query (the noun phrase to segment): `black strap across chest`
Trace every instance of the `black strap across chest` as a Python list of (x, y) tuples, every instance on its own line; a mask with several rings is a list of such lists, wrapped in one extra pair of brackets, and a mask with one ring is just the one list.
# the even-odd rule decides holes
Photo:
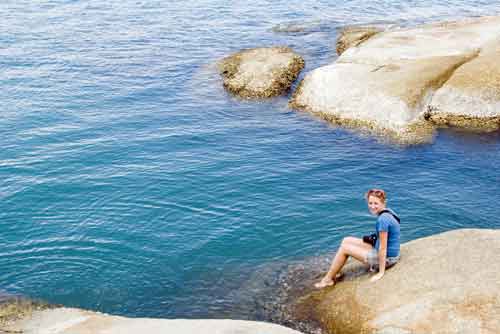
[(381, 211), (380, 211), (378, 215), (380, 216), (381, 215), (384, 213), (388, 213), (389, 214), (396, 219), (396, 220), (400, 225), (400, 218), (392, 212), (390, 210), (386, 209), (385, 209)]

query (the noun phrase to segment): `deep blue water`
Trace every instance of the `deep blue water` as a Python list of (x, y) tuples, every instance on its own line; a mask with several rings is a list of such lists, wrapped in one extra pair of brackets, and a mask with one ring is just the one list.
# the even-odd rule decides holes
[[(440, 130), (433, 144), (400, 148), (366, 136), (333, 127), (307, 114), (287, 109), (287, 96), (261, 102), (243, 102), (226, 94), (213, 65), (219, 58), (242, 48), (273, 45), (289, 45), (306, 58), (306, 72), (335, 60), (336, 29), (344, 25), (378, 23), (399, 25), (498, 13), (500, 8), (495, 1), (251, 1), (163, 1), (111, 0), (33, 1), (7, 0), (0, 3), (0, 246), (0, 290), (62, 304), (130, 316), (198, 318), (213, 317), (256, 318), (255, 304), (248, 303), (249, 294), (267, 287), (281, 264), (331, 255), (345, 234), (362, 235), (374, 225), (365, 207), (363, 193), (372, 186), (387, 189), (390, 206), (403, 217), (403, 241), (458, 228), (500, 228), (499, 183), (500, 133), (474, 134)], [(303, 33), (274, 32), (275, 26), (304, 25)]]

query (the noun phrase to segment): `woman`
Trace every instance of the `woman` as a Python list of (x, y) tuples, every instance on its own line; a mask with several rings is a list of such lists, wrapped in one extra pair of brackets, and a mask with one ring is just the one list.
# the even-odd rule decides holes
[(378, 267), (378, 273), (369, 280), (374, 282), (382, 278), (385, 272), (385, 269), (397, 263), (399, 259), (400, 251), (400, 228), (399, 219), (393, 211), (386, 208), (386, 196), (384, 191), (379, 189), (371, 189), (366, 194), (366, 198), (369, 210), (372, 214), (378, 216), (375, 228), (376, 230), (377, 240), (374, 246), (358, 238), (352, 237), (348, 237), (344, 238), (328, 272), (321, 281), (315, 284), (315, 288), (322, 288), (335, 285), (335, 278), (350, 256), (372, 267)]

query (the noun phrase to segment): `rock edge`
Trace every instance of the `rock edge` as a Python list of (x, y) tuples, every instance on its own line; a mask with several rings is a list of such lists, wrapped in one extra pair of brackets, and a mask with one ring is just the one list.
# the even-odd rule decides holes
[(263, 334), (302, 334), (299, 332), (279, 325), (263, 322), (221, 319), (198, 319), (194, 320), (180, 319), (129, 318), (72, 308), (57, 308), (41, 311), (35, 311), (29, 316), (17, 321), (9, 326), (0, 329), (8, 333), (39, 334), (132, 334), (140, 333), (157, 334), (169, 333), (184, 334), (213, 333), (222, 334)]

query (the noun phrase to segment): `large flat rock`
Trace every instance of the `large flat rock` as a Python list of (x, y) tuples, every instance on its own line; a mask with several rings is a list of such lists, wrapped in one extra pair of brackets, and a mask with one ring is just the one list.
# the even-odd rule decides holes
[(3, 329), (10, 333), (39, 334), (135, 334), (139, 333), (156, 334), (172, 333), (179, 334), (198, 334), (202, 333), (225, 334), (300, 334), (300, 332), (281, 326), (269, 323), (237, 320), (201, 320), (134, 318), (130, 318), (115, 316), (72, 308), (58, 308), (34, 312), (31, 316), (19, 321), (8, 328), (0, 329), (1, 333)]
[(450, 125), (489, 131), (498, 129), (500, 117), (500, 64), (499, 60), (500, 38), (500, 17), (485, 17), (455, 22), (432, 24), (410, 29), (400, 29), (381, 32), (371, 35), (360, 44), (356, 42), (342, 53), (335, 63), (317, 69), (307, 74), (292, 98), (290, 106), (311, 112), (340, 125), (363, 128), (378, 133), (386, 134), (402, 142), (412, 143), (431, 140), (435, 125)]
[(416, 142), (431, 135), (431, 130), (424, 132), (428, 127), (420, 127), (421, 132), (415, 131), (407, 131), (410, 125), (417, 122), (426, 104), (430, 101), (433, 92), (439, 88), (449, 77), (455, 69), (470, 59), (474, 54), (464, 55), (423, 58), (415, 60), (402, 60), (392, 61), (383, 65), (377, 65), (365, 63), (355, 64), (341, 62), (315, 70), (306, 77), (297, 91), (293, 106), (298, 108), (305, 109), (335, 123), (351, 127), (379, 128), (400, 141), (407, 142)]
[(296, 307), (297, 317), (302, 320), (316, 321), (330, 333), (375, 333), (426, 334), (430, 333), (445, 334), (491, 334), (500, 333), (500, 260), (500, 230), (488, 230), (462, 229), (448, 232), (412, 241), (402, 246), (400, 263), (388, 270), (382, 279), (374, 283), (370, 282), (368, 273), (359, 275), (358, 264), (352, 264), (346, 271), (345, 279), (333, 287), (313, 292), (299, 300)]

